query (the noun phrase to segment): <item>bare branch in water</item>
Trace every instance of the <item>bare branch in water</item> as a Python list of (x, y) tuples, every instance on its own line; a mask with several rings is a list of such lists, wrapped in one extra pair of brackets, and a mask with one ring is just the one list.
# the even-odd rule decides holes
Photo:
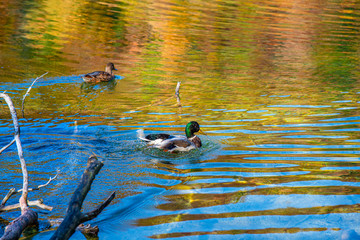
[(175, 96), (177, 100), (178, 107), (181, 107), (180, 96), (179, 95), (179, 91), (181, 83), (182, 82), (178, 82), (175, 90)]
[(175, 91), (175, 95), (179, 96), (179, 91), (181, 83), (182, 82), (177, 82), (177, 85)]
[(115, 191), (97, 208), (93, 211), (86, 213), (85, 214), (81, 212), (82, 205), (90, 189), (92, 183), (102, 167), (103, 163), (98, 160), (95, 156), (91, 156), (88, 160), (87, 167), (82, 176), (80, 182), (71, 199), (69, 204), (65, 218), (60, 225), (54, 234), (50, 239), (53, 240), (62, 240), (69, 239), (74, 232), (78, 225), (86, 221), (88, 221), (96, 217), (115, 197)]
[(94, 218), (100, 214), (103, 210), (104, 208), (108, 206), (115, 197), (115, 192), (116, 191), (112, 192), (104, 202), (95, 209), (94, 210), (87, 213), (82, 214), (82, 218), (81, 221), (83, 222), (88, 221)]
[[(4, 198), (0, 206), (0, 211), (6, 211), (5, 208), (3, 208), (8, 200), (11, 196), (16, 194), (22, 192), (22, 189), (20, 189), (16, 190), (15, 188), (11, 188), (8, 193)], [(58, 177), (59, 171), (54, 177), (50, 177), (48, 181), (44, 184), (38, 186), (34, 188), (28, 188), (28, 192), (38, 190), (43, 187), (47, 186), (48, 185), (54, 180)]]
[(33, 81), (31, 85), (28, 89), (24, 96), (23, 95), (22, 104), (22, 117), (25, 118), (24, 113), (24, 106), (25, 100), (27, 95), (29, 95), (29, 93), (32, 87), (35, 83), (36, 81), (40, 79), (47, 74), (49, 73), (47, 72), (45, 73), (39, 77), (38, 77)]
[(15, 141), (15, 137), (11, 142), (2, 148), (0, 150), (0, 154), (5, 150), (11, 146)]
[[(28, 189), (29, 193), (31, 191), (39, 190), (39, 189), (48, 185), (54, 180), (58, 177), (59, 171), (54, 177), (50, 177), (48, 181), (49, 182), (47, 182), (44, 184), (38, 186), (34, 188), (30, 188)], [(21, 192), (22, 190), (23, 189), (19, 189), (18, 191), (17, 189), (17, 192)]]
[(34, 225), (38, 223), (37, 213), (30, 209), (27, 202), (28, 190), (28, 173), (25, 160), (23, 156), (23, 152), (20, 137), (20, 129), (18, 120), (15, 108), (11, 99), (8, 95), (4, 93), (0, 93), (0, 97), (4, 98), (10, 110), (13, 121), (15, 131), (14, 138), (16, 142), (19, 157), (23, 176), (23, 184), (22, 195), (19, 200), (21, 211), (21, 215), (9, 224), (5, 229), (4, 234), (1, 238), (1, 240), (10, 239), (18, 239), (21, 235), (24, 229), (29, 226)]
[(11, 99), (7, 94), (1, 93), (0, 92), (0, 97), (4, 98), (9, 107), (10, 111), (13, 121), (15, 132), (14, 139), (15, 139), (18, 151), (18, 154), (20, 161), (23, 174), (23, 195), (25, 201), (27, 199), (28, 187), (28, 172), (27, 172), (25, 160), (23, 156), (23, 152), (20, 137), (20, 129), (18, 120), (15, 108)]
[[(36, 206), (42, 209), (49, 210), (47, 211), (52, 211), (53, 207), (49, 206), (44, 204), (42, 199), (39, 200), (29, 201), (28, 200), (28, 205), (31, 206)], [(2, 212), (14, 210), (20, 208), (20, 204), (19, 203), (17, 204), (10, 205), (8, 206), (0, 207), (0, 212)]]
[(1, 208), (5, 205), (9, 198), (13, 195), (16, 190), (15, 188), (11, 188), (7, 194), (2, 201), (0, 207)]

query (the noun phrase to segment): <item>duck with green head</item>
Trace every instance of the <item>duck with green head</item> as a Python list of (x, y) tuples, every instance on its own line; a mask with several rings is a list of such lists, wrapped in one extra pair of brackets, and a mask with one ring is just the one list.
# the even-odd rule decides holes
[(84, 80), (84, 82), (90, 83), (107, 82), (112, 80), (116, 77), (115, 76), (112, 71), (117, 69), (115, 68), (113, 63), (108, 63), (106, 66), (105, 71), (97, 71), (86, 74), (83, 77), (82, 75), (82, 79)]
[(201, 139), (193, 133), (202, 132), (199, 125), (196, 121), (192, 121), (187, 124), (185, 128), (185, 132), (186, 136), (178, 135), (173, 135), (161, 133), (159, 134), (150, 134), (145, 136), (142, 129), (138, 131), (138, 137), (142, 140), (147, 142), (149, 146), (171, 152), (183, 152), (188, 151), (202, 147)]

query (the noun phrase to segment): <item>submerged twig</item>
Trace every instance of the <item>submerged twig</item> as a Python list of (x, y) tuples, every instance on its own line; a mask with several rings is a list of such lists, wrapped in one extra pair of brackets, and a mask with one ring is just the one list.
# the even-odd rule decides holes
[(98, 239), (99, 226), (95, 226), (94, 227), (89, 224), (85, 225), (84, 224), (80, 224), (77, 228), (77, 230), (78, 230), (84, 235), (86, 239)]
[[(81, 232), (86, 238), (87, 239), (98, 239), (97, 235), (98, 235), (99, 230), (98, 226), (91, 226), (90, 224), (84, 225), (86, 224), (80, 224), (76, 229), (76, 230)], [(47, 222), (52, 228), (56, 228), (65, 220), (62, 218), (58, 218), (56, 219), (48, 219)]]
[(27, 95), (29, 95), (29, 93), (32, 87), (35, 83), (36, 81), (40, 79), (47, 74), (49, 73), (47, 72), (45, 73), (39, 77), (38, 77), (33, 81), (31, 85), (28, 89), (24, 96), (23, 95), (22, 104), (22, 117), (25, 118), (24, 113), (24, 106), (25, 100)]

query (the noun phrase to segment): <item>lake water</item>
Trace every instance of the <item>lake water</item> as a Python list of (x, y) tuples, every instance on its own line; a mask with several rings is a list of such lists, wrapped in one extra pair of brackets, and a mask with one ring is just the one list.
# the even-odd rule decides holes
[[(25, 118), (21, 118), (21, 139), (30, 176), (30, 188), (44, 183), (60, 170), (59, 178), (46, 187), (28, 194), (31, 200), (42, 198), (45, 204), (55, 207), (52, 212), (34, 208), (39, 214), (40, 230), (23, 238), (38, 240), (49, 239), (55, 228), (47, 228), (44, 220), (63, 218), (72, 194), (86, 166), (87, 158), (94, 153), (105, 163), (96, 178), (83, 206), (83, 211), (91, 211), (114, 190), (117, 198), (90, 224), (100, 226), (99, 239), (359, 239), (360, 199), (360, 65), (360, 3), (356, 1), (198, 1), (131, 1), (100, 1), (10, 0), (0, 2), (0, 92), (6, 90), (13, 100), (20, 118), (22, 97), (35, 78), (49, 71), (46, 76), (35, 84), (25, 102)], [(183, 134), (185, 124), (197, 120), (206, 135), (199, 134), (204, 147), (187, 153), (173, 154), (149, 148), (137, 139), (137, 129), (144, 129), (146, 133), (165, 132)], [(10, 187), (22, 188), (22, 177), (15, 144), (0, 155), (0, 199), (4, 197)], [(112, 61), (118, 69), (116, 81), (94, 85), (83, 84), (80, 75), (102, 69)], [(0, 148), (11, 141), (14, 129), (7, 105), (2, 100), (0, 107)], [(0, 214), (0, 235), (7, 223), (19, 215), (19, 211)], [(178, 81), (181, 82), (179, 107), (174, 92)], [(81, 233), (76, 232), (71, 239), (86, 239)], [(16, 195), (10, 199), (9, 204), (19, 201)]]

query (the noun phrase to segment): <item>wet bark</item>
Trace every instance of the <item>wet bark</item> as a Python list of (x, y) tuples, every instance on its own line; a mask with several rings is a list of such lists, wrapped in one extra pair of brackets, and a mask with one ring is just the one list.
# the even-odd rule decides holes
[(33, 211), (29, 208), (25, 208), (20, 216), (11, 222), (5, 229), (5, 231), (3, 235), (0, 239), (1, 240), (14, 240), (19, 239), (23, 231), (28, 227), (33, 226), (37, 226), (38, 224), (38, 217), (37, 213)]

